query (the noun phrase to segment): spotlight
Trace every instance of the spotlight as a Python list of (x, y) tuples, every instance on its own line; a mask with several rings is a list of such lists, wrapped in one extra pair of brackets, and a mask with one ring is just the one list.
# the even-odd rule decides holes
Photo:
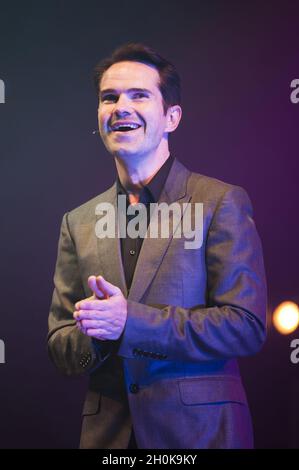
[(299, 309), (296, 303), (289, 301), (285, 301), (280, 304), (274, 311), (273, 316), (273, 323), (276, 329), (282, 334), (289, 334), (296, 330), (299, 324)]

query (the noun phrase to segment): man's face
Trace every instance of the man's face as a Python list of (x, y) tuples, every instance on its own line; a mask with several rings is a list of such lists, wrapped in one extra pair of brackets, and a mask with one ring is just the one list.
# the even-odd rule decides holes
[(114, 64), (104, 73), (100, 85), (100, 96), (98, 112), (98, 117), (100, 134), (107, 149), (111, 154), (122, 157), (139, 156), (155, 152), (161, 143), (162, 139), (167, 139), (166, 127), (167, 117), (164, 113), (162, 96), (158, 87), (159, 79), (159, 73), (155, 68), (139, 62), (124, 61)]

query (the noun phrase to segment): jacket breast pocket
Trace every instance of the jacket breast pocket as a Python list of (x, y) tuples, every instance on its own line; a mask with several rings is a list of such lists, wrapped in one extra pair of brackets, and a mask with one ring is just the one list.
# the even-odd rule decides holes
[(183, 404), (188, 405), (194, 405), (217, 404), (228, 402), (234, 402), (248, 405), (247, 404), (246, 395), (241, 381), (237, 377), (227, 376), (216, 376), (212, 377), (206, 377), (188, 378), (178, 381), (180, 398)]
[(93, 415), (98, 413), (100, 409), (101, 396), (100, 393), (92, 390), (88, 390), (84, 403), (82, 413), (83, 416), (89, 415)]

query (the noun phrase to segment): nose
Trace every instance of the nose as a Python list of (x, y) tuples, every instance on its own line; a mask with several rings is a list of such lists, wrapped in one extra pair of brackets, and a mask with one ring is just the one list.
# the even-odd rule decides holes
[(115, 104), (114, 108), (114, 112), (118, 118), (119, 117), (126, 116), (131, 114), (133, 110), (132, 108), (132, 104), (128, 97), (127, 98), (125, 94), (121, 94)]

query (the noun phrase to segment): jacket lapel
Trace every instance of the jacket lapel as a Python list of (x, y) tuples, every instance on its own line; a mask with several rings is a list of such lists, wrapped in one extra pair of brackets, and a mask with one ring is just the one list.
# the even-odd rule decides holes
[[(150, 224), (147, 232), (147, 236), (143, 241), (140, 253), (137, 262), (128, 299), (139, 302), (152, 280), (161, 263), (164, 256), (173, 237), (172, 223), (173, 215), (170, 210), (170, 231), (168, 238), (149, 238)], [(163, 190), (158, 202), (159, 204), (163, 202), (170, 204), (177, 201), (181, 206), (181, 214), (183, 217), (183, 204), (189, 201), (191, 197), (187, 192), (187, 183), (190, 173), (179, 161), (175, 159), (168, 176)]]
[[(120, 240), (118, 236), (117, 198), (116, 183), (104, 194), (99, 202), (109, 203), (114, 207), (115, 221), (114, 219), (115, 227), (115, 233), (113, 238), (107, 238), (101, 239), (97, 238), (97, 244), (99, 264), (101, 271), (99, 274), (103, 274), (103, 275), (107, 281), (119, 287), (122, 291), (125, 297), (127, 297), (127, 289), (124, 272), (121, 253)], [(97, 222), (100, 218), (97, 214), (96, 218)]]

